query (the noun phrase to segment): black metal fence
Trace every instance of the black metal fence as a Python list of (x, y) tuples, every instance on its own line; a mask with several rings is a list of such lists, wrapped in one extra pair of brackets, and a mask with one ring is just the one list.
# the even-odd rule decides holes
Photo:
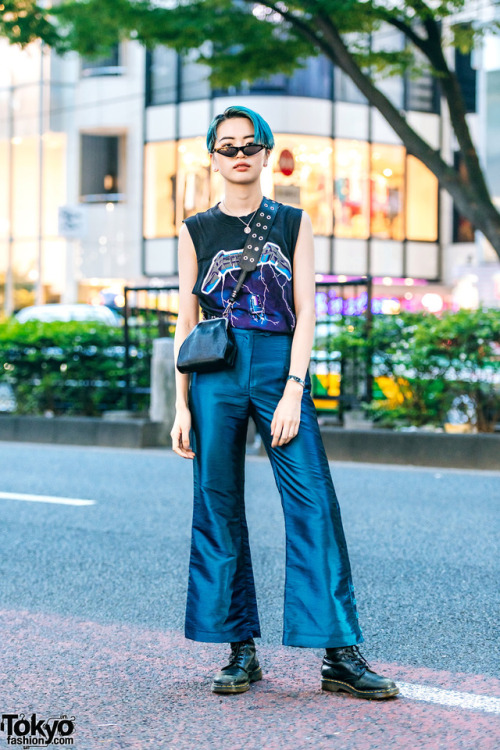
[(124, 287), (124, 331), (126, 390), (126, 404), (128, 410), (137, 411), (139, 404), (144, 406), (144, 396), (150, 394), (150, 382), (151, 362), (154, 338), (174, 336), (177, 317), (178, 295), (178, 284), (166, 284), (155, 287)]
[[(368, 276), (348, 281), (318, 281), (316, 285), (317, 301), (317, 315), (316, 334), (311, 359), (312, 395), (318, 410), (334, 413), (341, 423), (345, 411), (354, 407), (362, 401), (370, 401), (372, 392), (372, 377), (371, 352), (360, 354), (357, 349), (339, 351), (331, 344), (353, 316), (363, 318), (364, 329), (368, 335), (372, 321), (372, 279)], [(141, 403), (144, 408), (146, 398), (150, 393), (150, 371), (154, 338), (174, 335), (178, 308), (178, 283), (166, 284), (154, 287), (124, 287), (124, 334), (127, 409), (135, 411)]]

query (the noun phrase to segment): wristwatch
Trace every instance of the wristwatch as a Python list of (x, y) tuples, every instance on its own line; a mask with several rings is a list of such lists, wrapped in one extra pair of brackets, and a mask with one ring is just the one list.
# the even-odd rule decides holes
[(287, 380), (294, 380), (301, 384), (303, 388), (304, 386), (305, 388), (305, 380), (304, 380), (297, 376), (293, 375), (288, 375)]

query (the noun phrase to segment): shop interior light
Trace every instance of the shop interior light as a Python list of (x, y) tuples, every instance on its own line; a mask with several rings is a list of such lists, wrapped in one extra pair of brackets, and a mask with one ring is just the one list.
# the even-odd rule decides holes
[(392, 176), (393, 172), (392, 169), (388, 168), (385, 168), (383, 171), (383, 175), (387, 177), (388, 177)]
[(391, 286), (393, 282), (393, 281), (392, 277), (383, 277), (382, 283), (387, 286)]
[(106, 203), (106, 211), (109, 212), (115, 211), (114, 210), (114, 204), (110, 202)]
[(414, 282), (414, 279), (412, 278), (405, 278), (404, 282), (406, 286), (413, 286)]
[(444, 304), (443, 299), (440, 294), (434, 293), (429, 292), (424, 294), (422, 298), (422, 305), (427, 311), (432, 313), (436, 313), (442, 310)]

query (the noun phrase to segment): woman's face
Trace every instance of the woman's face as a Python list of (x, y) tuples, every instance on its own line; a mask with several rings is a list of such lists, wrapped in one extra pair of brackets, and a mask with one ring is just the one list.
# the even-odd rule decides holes
[[(210, 154), (214, 171), (219, 171), (224, 179), (235, 184), (250, 184), (259, 179), (262, 168), (268, 165), (269, 149), (264, 149), (251, 156), (245, 156), (240, 150), (235, 157), (229, 157), (216, 153)], [(215, 150), (227, 145), (243, 146), (254, 142), (254, 127), (252, 121), (244, 117), (228, 119), (220, 123), (217, 129), (217, 136), (214, 146)]]

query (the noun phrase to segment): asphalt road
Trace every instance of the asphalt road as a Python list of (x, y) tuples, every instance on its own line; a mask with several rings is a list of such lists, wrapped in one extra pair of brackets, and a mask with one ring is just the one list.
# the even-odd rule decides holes
[[(497, 748), (500, 744), (499, 714), (499, 535), (500, 473), (330, 463), (349, 549), (359, 616), (364, 638), (361, 651), (377, 670), (410, 687), (393, 701), (373, 702), (319, 691), (320, 649), (300, 649), (281, 646), (285, 547), (283, 514), (268, 458), (247, 456), (247, 512), (262, 633), (257, 643), (265, 678), (242, 696), (216, 696), (209, 691), (211, 674), (226, 662), (228, 648), (223, 644), (200, 644), (184, 639), (183, 632), (192, 505), (192, 463), (168, 450), (129, 450), (6, 443), (0, 444), (0, 503), (2, 523), (0, 554), (0, 711), (75, 716), (75, 747), (81, 750), (104, 748), (304, 748)], [(411, 697), (411, 684), (441, 690), (436, 699)], [(465, 694), (498, 700), (485, 710), (459, 698)], [(70, 505), (44, 501), (48, 497), (94, 500), (92, 505)], [(459, 695), (457, 707), (444, 706), (451, 690)], [(8, 743), (0, 731), (0, 749)], [(261, 709), (248, 715), (246, 708)]]

